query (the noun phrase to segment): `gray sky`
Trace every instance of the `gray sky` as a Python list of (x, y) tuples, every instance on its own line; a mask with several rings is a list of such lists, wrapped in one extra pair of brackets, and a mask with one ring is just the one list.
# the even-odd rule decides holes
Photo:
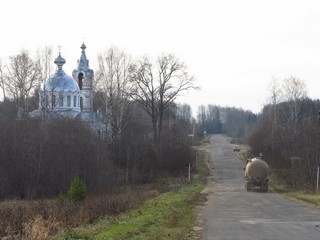
[(319, 82), (320, 78), (320, 2), (315, 0), (270, 0), (266, 1), (258, 0), (193, 0), (89, 0), (57, 0), (53, 1), (39, 0), (10, 0), (1, 2), (0, 15), (1, 30), (0, 45), (0, 57), (4, 63), (9, 55), (17, 54), (21, 49), (27, 49), (33, 54), (39, 47), (52, 46), (55, 52), (54, 56), (58, 55), (58, 45), (62, 46), (61, 54), (67, 61), (64, 67), (67, 74), (71, 75), (81, 51), (80, 47), (84, 38), (91, 69), (97, 69), (97, 54), (114, 45), (135, 57), (139, 57), (146, 54), (154, 58), (162, 53), (171, 53), (186, 63), (190, 74), (194, 75), (202, 91), (191, 92), (177, 100), (190, 104), (195, 112), (197, 106), (211, 104), (240, 107), (257, 113), (268, 100), (268, 85), (272, 78), (282, 79), (292, 76), (305, 81), (308, 88), (308, 96), (314, 99), (320, 96)]

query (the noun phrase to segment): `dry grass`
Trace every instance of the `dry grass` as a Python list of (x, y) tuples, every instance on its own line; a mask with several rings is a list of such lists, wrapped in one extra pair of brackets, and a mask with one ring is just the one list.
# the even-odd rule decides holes
[(60, 223), (54, 219), (50, 218), (48, 219), (44, 219), (42, 215), (38, 215), (33, 219), (29, 220), (28, 222), (24, 224), (24, 229), (23, 227), (24, 233), (24, 238), (27, 240), (44, 240), (49, 238), (49, 236), (56, 234), (61, 228)]
[(72, 204), (68, 202), (61, 203), (61, 201), (46, 200), (38, 201), (13, 201), (0, 203), (0, 238), (9, 240), (14, 239), (28, 239), (45, 240), (66, 228), (70, 228), (90, 223), (107, 215), (116, 215), (136, 207), (148, 199), (159, 195), (159, 191), (155, 190), (149, 190), (145, 191), (129, 192), (123, 194), (88, 197), (82, 204)]

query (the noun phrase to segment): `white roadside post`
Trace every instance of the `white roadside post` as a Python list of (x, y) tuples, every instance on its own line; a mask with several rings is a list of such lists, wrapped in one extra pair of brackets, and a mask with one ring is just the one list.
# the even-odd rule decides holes
[(317, 193), (319, 189), (319, 166), (318, 164), (317, 171), (317, 177), (316, 188)]
[(191, 180), (191, 172), (192, 162), (191, 164), (190, 162), (186, 164), (186, 166), (188, 169), (188, 182), (192, 181)]

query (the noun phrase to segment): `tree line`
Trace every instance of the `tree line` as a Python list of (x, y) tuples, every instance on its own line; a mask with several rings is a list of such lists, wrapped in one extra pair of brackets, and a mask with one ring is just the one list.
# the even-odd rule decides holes
[(210, 104), (206, 106), (202, 105), (198, 107), (197, 121), (199, 125), (199, 133), (203, 133), (205, 131), (209, 134), (220, 134), (222, 133), (234, 138), (245, 141), (251, 134), (257, 123), (257, 115), (250, 111), (237, 108), (233, 107), (223, 107)]
[(93, 132), (87, 124), (80, 121), (68, 119), (53, 120), (49, 118), (29, 119), (26, 113), (38, 108), (38, 93), (41, 89), (41, 85), (53, 72), (53, 63), (52, 49), (46, 48), (39, 50), (34, 60), (25, 49), (16, 55), (10, 56), (7, 64), (0, 64), (0, 85), (4, 99), (0, 104), (0, 127), (4, 130), (0, 132), (0, 182), (1, 180), (0, 198), (13, 197), (23, 198), (42, 197), (52, 197), (66, 190), (74, 176), (82, 178), (91, 192), (112, 191), (121, 183), (143, 183), (153, 181), (159, 173), (178, 174), (183, 171), (186, 163), (194, 161), (194, 155), (189, 145), (188, 133), (192, 132), (191, 106), (175, 104), (175, 100), (182, 93), (197, 88), (194, 84), (194, 78), (188, 74), (185, 64), (171, 54), (161, 55), (154, 61), (146, 57), (134, 60), (126, 53), (114, 47), (98, 55), (98, 66), (94, 83), (94, 111), (100, 111), (107, 127), (103, 138)]

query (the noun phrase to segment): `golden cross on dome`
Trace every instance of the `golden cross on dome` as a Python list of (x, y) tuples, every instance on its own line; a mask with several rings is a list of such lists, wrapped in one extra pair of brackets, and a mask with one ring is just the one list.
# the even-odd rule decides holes
[(62, 46), (60, 45), (58, 45), (59, 54), (60, 56)]

